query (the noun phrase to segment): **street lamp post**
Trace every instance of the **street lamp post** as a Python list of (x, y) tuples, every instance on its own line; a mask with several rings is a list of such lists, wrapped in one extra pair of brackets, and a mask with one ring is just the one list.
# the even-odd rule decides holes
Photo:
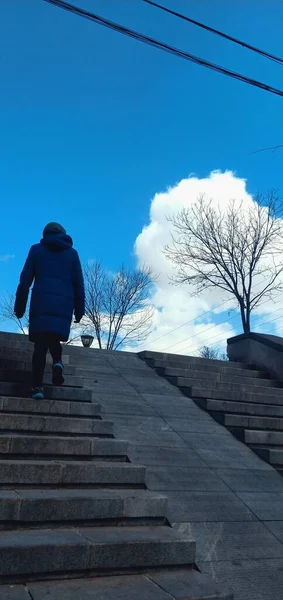
[(93, 342), (94, 338), (92, 335), (81, 335), (81, 340), (84, 347), (89, 348), (90, 348)]

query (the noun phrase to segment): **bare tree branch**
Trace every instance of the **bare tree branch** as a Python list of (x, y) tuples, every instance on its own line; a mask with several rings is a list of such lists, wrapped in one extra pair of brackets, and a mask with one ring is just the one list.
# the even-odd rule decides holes
[(29, 323), (28, 315), (29, 313), (28, 308), (26, 314), (22, 319), (18, 319), (15, 314), (14, 311), (15, 298), (15, 294), (8, 293), (0, 300), (0, 320), (3, 322), (9, 321), (15, 323), (18, 329), (21, 333), (26, 334), (28, 329)]
[(149, 304), (150, 289), (153, 281), (153, 275), (150, 269), (145, 267), (139, 270), (126, 269), (123, 265), (117, 273), (110, 273), (102, 269), (101, 265), (97, 260), (88, 264), (85, 269), (86, 309), (86, 315), (98, 342), (98, 347), (114, 350), (126, 344), (134, 344), (145, 340), (151, 330), (153, 315), (153, 311)]
[[(29, 327), (29, 306), (23, 319), (18, 319), (14, 313), (15, 294), (8, 293), (0, 300), (0, 320), (4, 321), (13, 322), (18, 328), (19, 332), (26, 335), (28, 331)], [(84, 334), (84, 328), (82, 325), (73, 323), (71, 327), (69, 340), (63, 344), (67, 345), (72, 344), (80, 339), (83, 332)]]
[[(258, 195), (246, 211), (244, 205), (231, 200), (225, 210), (213, 206), (212, 201), (206, 200), (203, 195), (189, 209), (183, 209), (175, 216), (169, 219), (173, 226), (172, 244), (163, 250), (175, 268), (173, 283), (178, 284), (188, 283), (193, 286), (196, 296), (203, 291), (216, 287), (226, 292), (234, 297), (239, 307), (244, 331), (250, 331), (250, 312), (256, 308), (264, 296), (272, 297), (274, 293), (283, 290), (283, 261), (283, 221), (277, 217), (283, 204), (273, 190), (266, 196)], [(262, 287), (258, 293), (254, 289), (260, 275), (263, 276)]]
[(228, 356), (224, 353), (219, 350), (219, 348), (215, 348), (204, 345), (198, 349), (198, 356), (201, 358), (215, 360), (215, 359), (222, 360), (228, 360)]

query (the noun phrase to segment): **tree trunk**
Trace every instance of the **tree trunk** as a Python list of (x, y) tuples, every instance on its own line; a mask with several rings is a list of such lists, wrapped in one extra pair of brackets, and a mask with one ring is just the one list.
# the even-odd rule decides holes
[(249, 333), (250, 331), (250, 315), (245, 313), (245, 308), (244, 303), (243, 301), (239, 301), (241, 317), (244, 333)]
[(246, 313), (246, 331), (244, 332), (249, 333), (250, 333), (250, 310), (249, 306), (247, 306)]

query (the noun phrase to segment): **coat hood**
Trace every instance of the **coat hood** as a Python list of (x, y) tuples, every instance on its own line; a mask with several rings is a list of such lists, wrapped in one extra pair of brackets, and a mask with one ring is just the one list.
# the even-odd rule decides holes
[(50, 250), (56, 252), (60, 252), (68, 249), (72, 247), (73, 243), (72, 239), (69, 235), (62, 233), (51, 233), (49, 234), (44, 236), (40, 243), (42, 244)]

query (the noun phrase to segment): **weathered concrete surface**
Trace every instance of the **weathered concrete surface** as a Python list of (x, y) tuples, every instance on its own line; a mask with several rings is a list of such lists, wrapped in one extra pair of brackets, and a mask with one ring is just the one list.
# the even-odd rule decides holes
[[(70, 348), (68, 352), (68, 365), (81, 365), (75, 375), (84, 377), (85, 385), (92, 390), (93, 401), (101, 403), (103, 416), (114, 421), (114, 435), (130, 441), (129, 457), (136, 463), (149, 466), (146, 482), (150, 490), (168, 496), (168, 517), (176, 530), (183, 529), (186, 536), (193, 533), (197, 543), (197, 563), (200, 568), (228, 586), (232, 585), (237, 600), (281, 600), (283, 583), (282, 525), (276, 531), (276, 522), (283, 523), (281, 512), (274, 516), (263, 514), (264, 521), (257, 517), (264, 503), (268, 503), (265, 495), (272, 497), (283, 493), (283, 485), (272, 468), (224, 429), (194, 403), (168, 382), (161, 379), (134, 354), (103, 352)], [(97, 465), (68, 465), (62, 461), (48, 463), (53, 473), (45, 474), (45, 461), (29, 461), (27, 477), (32, 476), (36, 482), (40, 476), (47, 486), (61, 480), (65, 484), (96, 481)], [(158, 579), (149, 579), (166, 598), (191, 600), (200, 597), (218, 600), (225, 597), (221, 591), (217, 594), (198, 592), (190, 596), (184, 593), (185, 577), (174, 578), (169, 586), (159, 572)], [(41, 590), (32, 584), (31, 596), (37, 600), (47, 597), (51, 600), (64, 599), (62, 588), (58, 595), (45, 594), (44, 587), (52, 585), (45, 583)], [(100, 471), (100, 478), (114, 477), (114, 465), (110, 464)], [(95, 593), (96, 600), (120, 598), (108, 589), (106, 593)], [(77, 597), (89, 599), (93, 597), (93, 589), (86, 591), (78, 587)], [(21, 477), (21, 465), (15, 465), (13, 477)], [(74, 592), (70, 586), (64, 596), (72, 599)], [(142, 480), (137, 472), (132, 472), (130, 480)], [(142, 596), (151, 598), (149, 587)], [(134, 588), (128, 598), (138, 597)], [(13, 508), (13, 503), (6, 502), (7, 510)], [(126, 588), (123, 589), (123, 600), (127, 597)], [(268, 586), (263, 581), (263, 568)]]
[[(61, 582), (46, 582), (27, 584), (32, 600), (146, 600), (233, 600), (232, 595), (215, 585), (211, 586), (211, 579), (208, 580), (196, 571), (189, 570), (183, 571), (175, 571), (123, 577), (108, 577), (96, 579), (91, 579), (87, 581), (81, 579)], [(20, 596), (4, 596), (4, 600), (28, 600), (28, 597)]]
[[(3, 346), (0, 355), (5, 365), (0, 378), (0, 521), (0, 578), (3, 585), (8, 583), (23, 584), (0, 587), (0, 596), (6, 600), (23, 600), (35, 597), (39, 589), (32, 591), (28, 582), (45, 579), (87, 577), (87, 585), (66, 584), (58, 595), (102, 598), (117, 597), (117, 589), (125, 599), (130, 593), (130, 579), (121, 576), (110, 589), (113, 581), (109, 576), (143, 573), (137, 580), (147, 597), (157, 600), (169, 598), (193, 600), (231, 600), (231, 593), (226, 594), (223, 590), (194, 570), (196, 553), (195, 542), (190, 535), (180, 533), (168, 524), (167, 498), (161, 492), (145, 489), (145, 466), (129, 463), (127, 442), (113, 437), (113, 422), (101, 417), (99, 405), (92, 401), (94, 394), (91, 389), (73, 387), (80, 382), (89, 382), (96, 387), (96, 393), (124, 393), (128, 387), (127, 377), (121, 378), (116, 368), (117, 358), (113, 353), (103, 366), (102, 353), (93, 353), (80, 349), (68, 349), (67, 360), (71, 387), (53, 388), (46, 387), (47, 400), (37, 402), (20, 397), (24, 390), (21, 382), (28, 382), (27, 354), (31, 355), (31, 345), (23, 338), (0, 333), (0, 342), (5, 343), (17, 356), (3, 358)], [(179, 446), (180, 438), (169, 426), (164, 427), (163, 422), (148, 405), (149, 421), (147, 426), (150, 442), (156, 433), (155, 445), (158, 450), (162, 444), (171, 449)], [(136, 372), (138, 387), (143, 382), (144, 370), (140, 376), (141, 364), (132, 356), (135, 366), (129, 376), (130, 382)], [(147, 392), (154, 395), (159, 386), (158, 380), (147, 380)], [(38, 594), (50, 597), (56, 589), (44, 583)], [(102, 370), (100, 379), (93, 373), (93, 356)], [(132, 397), (139, 399), (139, 391), (132, 387), (131, 394), (127, 396), (128, 407)], [(132, 596), (142, 598), (137, 585), (132, 587)], [(133, 439), (144, 445), (144, 431)], [(98, 581), (91, 579), (93, 575), (103, 576), (106, 572), (108, 576)], [(161, 391), (172, 388), (165, 381)], [(76, 372), (79, 362), (81, 373)], [(140, 420), (140, 427), (144, 419), (145, 413)], [(127, 419), (131, 426), (131, 415)]]
[[(275, 510), (275, 497), (283, 493), (283, 481), (278, 473), (226, 430), (180, 391), (163, 380), (140, 360), (132, 354), (102, 352), (98, 360), (94, 359), (91, 367), (93, 376), (98, 382), (98, 388), (88, 377), (88, 384), (94, 391), (94, 400), (101, 403), (103, 414), (114, 422), (114, 435), (130, 441), (129, 455), (134, 462), (148, 466), (146, 482), (149, 489), (159, 491), (168, 497), (168, 516), (175, 528), (185, 532), (191, 532), (197, 543), (197, 563), (201, 570), (210, 574), (216, 581), (220, 581), (233, 588), (236, 600), (281, 600), (283, 587), (283, 521), (280, 511), (276, 513), (279, 521), (272, 520), (272, 505)], [(105, 380), (105, 374), (111, 379), (113, 370), (116, 376), (114, 389), (111, 394), (107, 385), (102, 392), (99, 380)], [(263, 520), (258, 516), (264, 504), (267, 510), (262, 513)], [(280, 533), (276, 534), (277, 521)], [(135, 383), (135, 375), (141, 373)], [(268, 528), (269, 518), (272, 526)], [(209, 361), (208, 369), (213, 366)], [(269, 500), (271, 508), (267, 508)]]
[(229, 358), (233, 361), (235, 360), (259, 367), (264, 369), (276, 379), (282, 382), (283, 380), (283, 341), (282, 337), (268, 335), (251, 332), (251, 333), (233, 337), (228, 340), (227, 350)]

